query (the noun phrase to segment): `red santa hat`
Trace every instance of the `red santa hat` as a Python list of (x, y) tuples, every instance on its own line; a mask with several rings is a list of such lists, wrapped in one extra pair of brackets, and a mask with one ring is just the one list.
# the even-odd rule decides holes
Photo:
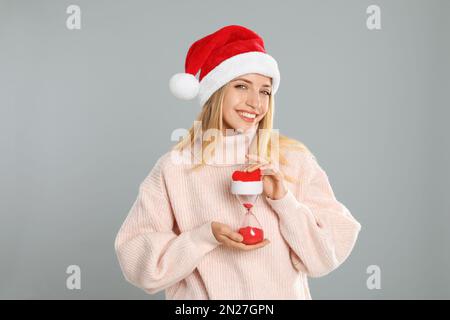
[[(213, 93), (228, 82), (238, 76), (250, 73), (257, 73), (272, 78), (272, 94), (275, 94), (279, 86), (280, 80), (280, 75), (277, 63), (273, 57), (266, 53), (263, 39), (253, 31), (242, 26), (236, 25), (228, 25), (198, 40), (191, 45), (187, 54), (185, 62), (185, 73), (178, 73), (172, 76), (169, 83), (170, 90), (177, 97), (181, 99), (190, 100), (198, 96), (201, 107), (206, 102)], [(194, 76), (200, 71), (199, 80)]]
[(263, 193), (263, 183), (261, 179), (261, 171), (259, 168), (251, 172), (243, 171), (234, 171), (232, 175), (231, 193), (239, 195), (255, 195)]

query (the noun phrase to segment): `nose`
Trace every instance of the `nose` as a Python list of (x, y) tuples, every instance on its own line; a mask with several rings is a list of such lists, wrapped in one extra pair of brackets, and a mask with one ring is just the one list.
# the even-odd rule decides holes
[(248, 94), (247, 95), (247, 99), (246, 104), (251, 107), (255, 109), (259, 108), (260, 104), (260, 101), (258, 92), (254, 92), (254, 90), (249, 90)]

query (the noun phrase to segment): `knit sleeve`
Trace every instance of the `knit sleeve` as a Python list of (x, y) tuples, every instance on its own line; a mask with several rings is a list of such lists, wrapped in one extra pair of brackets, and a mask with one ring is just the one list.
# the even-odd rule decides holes
[(191, 274), (204, 256), (220, 244), (213, 235), (210, 221), (190, 230), (179, 233), (174, 218), (165, 183), (164, 176), (160, 159), (140, 186), (138, 196), (121, 227), (115, 239), (115, 250), (122, 271), (126, 280), (136, 286), (151, 294), (156, 293), (178, 282)]
[(281, 199), (275, 200), (265, 197), (268, 202), (279, 217), (281, 233), (291, 248), (290, 255), (295, 268), (311, 277), (321, 277), (331, 272), (343, 263), (350, 254), (354, 246), (361, 227), (360, 223), (355, 219), (344, 205), (337, 200), (331, 187), (326, 173), (312, 156), (307, 156), (305, 169), (309, 172), (305, 181), (301, 181), (300, 195), (295, 195), (289, 188), (287, 194)]

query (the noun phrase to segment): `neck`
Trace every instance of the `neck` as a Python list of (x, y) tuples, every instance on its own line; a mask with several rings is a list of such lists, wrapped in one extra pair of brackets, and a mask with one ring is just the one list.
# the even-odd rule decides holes
[(237, 135), (248, 134), (252, 133), (252, 131), (256, 131), (257, 127), (253, 126), (245, 130), (245, 129), (240, 128), (236, 129), (227, 127), (225, 128), (223, 128), (222, 132), (223, 136), (233, 136)]
[(233, 129), (225, 130), (227, 135), (223, 134), (218, 139), (213, 153), (208, 147), (202, 152), (207, 152), (209, 157), (206, 164), (212, 166), (232, 166), (242, 164), (246, 164), (247, 162), (246, 156), (253, 141), (257, 133), (257, 127), (252, 127), (245, 131), (231, 130)]
[(257, 137), (258, 125), (242, 132), (231, 130), (228, 131), (228, 136), (223, 133), (213, 137), (208, 136), (208, 140), (211, 139), (212, 143), (203, 148), (202, 146), (202, 142), (204, 138), (203, 133), (195, 137), (194, 145), (182, 151), (179, 155), (185, 163), (196, 164), (202, 163), (202, 155), (204, 160), (205, 165), (220, 167), (248, 164), (248, 161), (245, 156), (249, 153), (250, 147)]

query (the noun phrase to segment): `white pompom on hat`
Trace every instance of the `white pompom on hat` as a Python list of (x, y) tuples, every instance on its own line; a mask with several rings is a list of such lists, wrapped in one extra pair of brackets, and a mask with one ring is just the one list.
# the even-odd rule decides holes
[(169, 84), (171, 92), (178, 98), (184, 100), (190, 100), (196, 97), (198, 93), (199, 89), (199, 82), (195, 76), (191, 74), (187, 73), (177, 73), (171, 77)]
[[(276, 60), (265, 51), (263, 39), (253, 31), (242, 26), (236, 25), (231, 25), (222, 28), (213, 33), (202, 38), (193, 43), (189, 49), (185, 62), (185, 73), (177, 73), (170, 78), (169, 87), (173, 95), (180, 99), (187, 100), (191, 100), (198, 96), (201, 107), (205, 103), (214, 92), (227, 83), (238, 76), (250, 73), (257, 73), (272, 78), (272, 94), (275, 94), (278, 89), (280, 81), (280, 74)], [(200, 71), (199, 80), (194, 76)]]

